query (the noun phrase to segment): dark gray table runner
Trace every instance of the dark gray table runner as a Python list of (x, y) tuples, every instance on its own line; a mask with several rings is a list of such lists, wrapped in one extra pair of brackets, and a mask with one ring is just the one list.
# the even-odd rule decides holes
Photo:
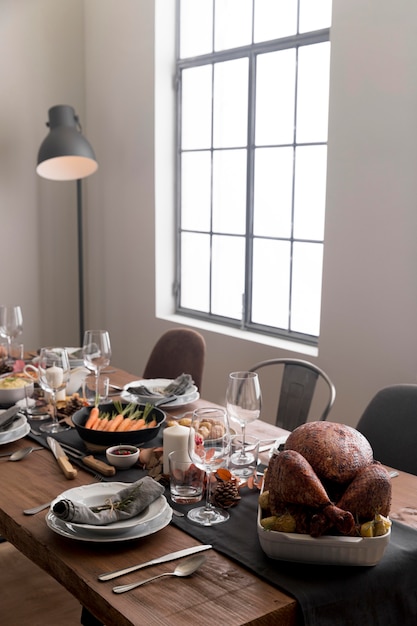
[[(380, 563), (373, 567), (350, 567), (301, 564), (274, 560), (266, 556), (259, 543), (256, 522), (258, 491), (242, 490), (242, 498), (237, 506), (229, 510), (231, 516), (230, 521), (212, 528), (201, 527), (191, 523), (185, 518), (173, 517), (172, 524), (203, 543), (211, 543), (215, 549), (244, 566), (264, 580), (296, 598), (300, 606), (305, 626), (415, 626), (417, 622), (417, 531), (398, 522), (393, 522), (391, 540)], [(129, 482), (136, 480), (145, 472), (137, 469), (116, 472), (115, 476), (102, 480)], [(61, 434), (56, 438), (80, 449), (85, 448), (75, 429)], [(146, 444), (150, 447), (162, 445), (162, 436)], [(43, 437), (30, 436), (46, 446)], [(80, 462), (70, 460), (87, 470)], [(105, 461), (105, 456), (95, 455)], [(182, 507), (185, 513), (188, 507)]]

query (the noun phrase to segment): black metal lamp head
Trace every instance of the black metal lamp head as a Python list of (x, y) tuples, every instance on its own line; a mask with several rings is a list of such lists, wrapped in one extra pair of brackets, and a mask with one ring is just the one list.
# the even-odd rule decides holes
[(38, 154), (36, 171), (41, 177), (53, 180), (76, 180), (84, 178), (94, 173), (99, 167), (92, 147), (82, 134), (78, 117), (72, 107), (67, 105), (56, 105), (48, 110), (49, 120), (46, 125), (51, 129), (41, 145)]

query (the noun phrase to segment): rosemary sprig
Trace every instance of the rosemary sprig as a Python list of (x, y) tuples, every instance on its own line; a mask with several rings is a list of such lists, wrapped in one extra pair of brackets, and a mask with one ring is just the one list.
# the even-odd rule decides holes
[(116, 510), (123, 511), (127, 509), (134, 501), (138, 495), (142, 485), (138, 483), (122, 500), (115, 502), (110, 498), (102, 505), (95, 506), (90, 508), (91, 511), (96, 513), (105, 510)]

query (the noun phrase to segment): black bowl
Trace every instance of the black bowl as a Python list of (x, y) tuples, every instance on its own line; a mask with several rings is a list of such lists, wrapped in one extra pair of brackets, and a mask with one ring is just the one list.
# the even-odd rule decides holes
[[(166, 419), (166, 414), (159, 408), (153, 407), (151, 414), (153, 418), (157, 420), (157, 425), (152, 428), (145, 428), (141, 430), (122, 432), (108, 432), (89, 429), (84, 426), (89, 416), (92, 407), (88, 406), (81, 409), (75, 412), (72, 417), (72, 421), (78, 433), (89, 448), (102, 449), (120, 444), (139, 445), (149, 441), (156, 437), (162, 425)], [(113, 403), (99, 404), (99, 411), (106, 413), (118, 413)], [(146, 405), (137, 405), (137, 408), (143, 410)], [(123, 408), (129, 403), (121, 403)]]

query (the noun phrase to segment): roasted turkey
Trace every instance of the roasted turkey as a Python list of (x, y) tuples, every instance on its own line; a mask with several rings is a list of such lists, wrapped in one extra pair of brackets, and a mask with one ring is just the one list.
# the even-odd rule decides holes
[(306, 532), (315, 537), (331, 532), (347, 535), (355, 534), (355, 530), (360, 523), (373, 519), (377, 513), (388, 517), (391, 503), (391, 481), (388, 471), (379, 463), (374, 461), (372, 449), (366, 438), (352, 427), (337, 423), (318, 421), (304, 424), (293, 431), (287, 439), (284, 451), (273, 456), (270, 460), (266, 477), (265, 489), (269, 490), (269, 504), (272, 515), (280, 515), (284, 511), (290, 511), (295, 518), (298, 532)]

